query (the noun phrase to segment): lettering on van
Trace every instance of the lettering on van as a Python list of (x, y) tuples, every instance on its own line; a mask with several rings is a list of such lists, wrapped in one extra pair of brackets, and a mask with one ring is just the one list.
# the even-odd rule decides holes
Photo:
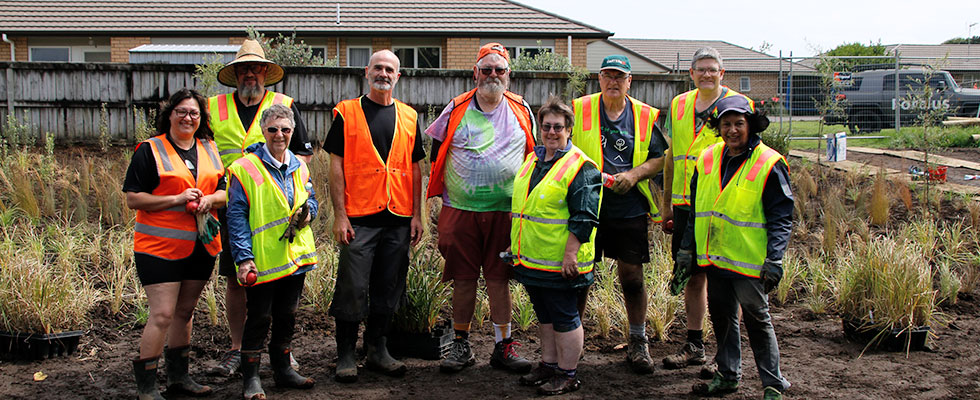
[(919, 99), (911, 100), (906, 99), (898, 100), (893, 98), (891, 102), (891, 109), (894, 110), (900, 106), (903, 111), (914, 109), (926, 109), (927, 107), (934, 110), (943, 110), (951, 108), (949, 99), (945, 99), (923, 100)]

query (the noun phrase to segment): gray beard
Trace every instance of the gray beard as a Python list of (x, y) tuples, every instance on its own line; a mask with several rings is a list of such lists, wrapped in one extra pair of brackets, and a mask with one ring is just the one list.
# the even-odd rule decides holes
[(506, 88), (502, 81), (498, 80), (496, 82), (492, 82), (488, 79), (482, 83), (478, 88), (484, 93), (492, 95), (497, 96), (501, 95), (506, 89)]
[(264, 89), (255, 85), (247, 85), (239, 89), (242, 99), (251, 99), (256, 98), (262, 95), (264, 91)]
[(383, 91), (388, 91), (392, 89), (391, 83), (387, 82), (382, 82), (376, 81), (371, 83), (371, 87), (376, 90)]

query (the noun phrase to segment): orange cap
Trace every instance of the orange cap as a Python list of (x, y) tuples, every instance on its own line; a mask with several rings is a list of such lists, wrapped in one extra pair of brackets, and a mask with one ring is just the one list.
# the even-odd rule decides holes
[(497, 54), (501, 56), (509, 63), (510, 60), (508, 51), (501, 43), (492, 42), (484, 45), (480, 48), (477, 59), (477, 62), (486, 56), (493, 53)]

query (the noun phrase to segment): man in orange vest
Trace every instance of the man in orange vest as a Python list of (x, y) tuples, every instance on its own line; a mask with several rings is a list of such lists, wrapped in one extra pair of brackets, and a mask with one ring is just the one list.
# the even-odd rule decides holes
[(534, 123), (530, 108), (521, 96), (509, 92), (509, 53), (500, 43), (488, 43), (480, 48), (473, 72), (476, 88), (454, 98), (426, 131), (433, 139), (433, 162), (426, 197), (442, 197), (442, 208), (438, 219), (439, 249), (445, 259), (443, 281), (453, 281), (453, 317), (456, 336), (450, 348), (450, 355), (441, 363), (440, 371), (455, 372), (476, 363), (467, 338), (474, 313), (478, 280), (482, 271), (486, 284), (496, 343), (490, 361), (492, 366), (522, 373), (530, 371), (532, 363), (516, 354), (517, 343), (511, 338), (511, 300), (508, 282), (512, 276), (512, 268), (498, 256), (510, 246), (510, 213), (514, 179), (525, 157), (533, 148)]
[[(289, 150), (308, 163), (312, 156), (312, 146), (309, 142), (307, 130), (293, 100), (287, 96), (266, 90), (266, 86), (274, 85), (284, 78), (284, 69), (265, 57), (261, 44), (254, 40), (245, 40), (235, 58), (219, 71), (217, 78), (223, 85), (236, 88), (233, 93), (218, 95), (209, 99), (209, 112), (211, 117), (208, 122), (214, 134), (220, 157), (225, 168), (244, 155), (244, 149), (255, 142), (264, 141), (259, 123), (260, 113), (274, 104), (284, 104), (292, 109), (295, 124)], [(214, 375), (228, 376), (237, 370), (241, 361), (240, 351), (246, 313), (245, 302), (245, 288), (237, 283), (234, 260), (230, 256), (225, 211), (223, 207), (218, 211), (224, 250), (219, 258), (219, 274), (226, 277), (226, 315), (230, 331), (231, 347), (224, 355), (220, 363), (209, 372)]]
[(415, 110), (391, 96), (400, 75), (398, 57), (388, 49), (373, 53), (364, 72), (371, 89), (367, 95), (340, 102), (333, 110), (334, 120), (324, 145), (331, 158), (329, 186), (334, 210), (333, 234), (341, 246), (335, 290), (329, 313), (336, 319), (336, 336), (338, 359), (335, 381), (347, 383), (357, 381), (357, 364), (355, 349), (360, 320), (367, 319), (364, 341), (367, 351), (366, 366), (391, 376), (403, 376), (406, 371), (405, 364), (391, 357), (386, 347), (388, 328), (405, 287), (409, 258), (409, 246), (417, 244), (423, 232), (420, 220), (421, 200), (421, 171), (418, 163), (425, 157), (421, 142), (421, 132)]

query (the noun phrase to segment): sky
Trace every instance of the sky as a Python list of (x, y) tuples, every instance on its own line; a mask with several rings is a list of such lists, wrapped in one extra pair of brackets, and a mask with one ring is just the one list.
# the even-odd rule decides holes
[(769, 54), (777, 55), (781, 49), (786, 57), (791, 50), (794, 56), (809, 56), (832, 49), (843, 43), (922, 44), (938, 44), (950, 38), (980, 35), (980, 0), (865, 1), (859, 0), (825, 2), (819, 1), (772, 0), (724, 1), (714, 0), (692, 1), (646, 1), (516, 0), (521, 3), (612, 32), (615, 38), (679, 39), (722, 40), (736, 45), (759, 50), (764, 42), (772, 44)]

